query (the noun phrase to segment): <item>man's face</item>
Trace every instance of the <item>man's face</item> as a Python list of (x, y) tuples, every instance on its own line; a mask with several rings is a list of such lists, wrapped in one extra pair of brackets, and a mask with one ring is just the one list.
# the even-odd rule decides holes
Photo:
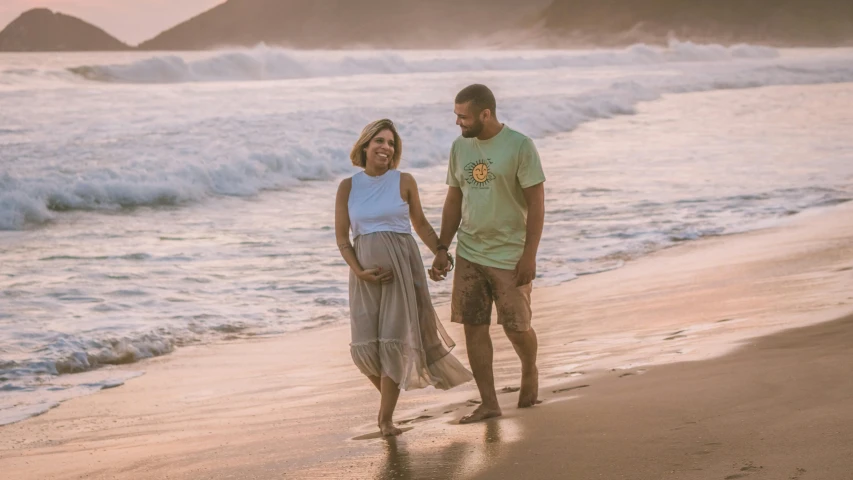
[(470, 101), (463, 104), (456, 104), (454, 110), (457, 117), (456, 123), (461, 129), (462, 136), (466, 138), (472, 138), (480, 135), (484, 127), (483, 120), (483, 112), (476, 109)]

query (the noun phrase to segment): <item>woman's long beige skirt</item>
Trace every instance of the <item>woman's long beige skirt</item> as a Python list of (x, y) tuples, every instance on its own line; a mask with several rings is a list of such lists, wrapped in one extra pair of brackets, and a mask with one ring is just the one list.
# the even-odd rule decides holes
[(455, 345), (442, 326), (431, 303), (424, 266), (416, 243), (412, 235), (387, 232), (378, 232), (357, 237), (355, 241), (356, 256), (364, 269), (380, 268), (393, 271), (393, 282), (381, 285), (365, 282), (350, 272), (349, 287), (352, 335), (351, 352), (355, 364), (364, 375), (391, 378), (403, 390), (423, 388), (429, 385), (445, 390), (469, 381), (474, 377), (450, 352)]

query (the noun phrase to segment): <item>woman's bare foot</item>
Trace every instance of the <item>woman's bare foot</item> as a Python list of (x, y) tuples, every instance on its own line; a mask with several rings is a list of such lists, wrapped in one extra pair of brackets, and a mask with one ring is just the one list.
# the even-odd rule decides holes
[(466, 424), (478, 422), (486, 419), (498, 417), (502, 415), (502, 412), (498, 406), (493, 408), (480, 405), (471, 413), (462, 417), (459, 422), (461, 424)]
[(400, 429), (395, 426), (392, 421), (387, 421), (385, 422), (380, 422), (378, 426), (383, 436), (397, 436), (403, 433)]
[(518, 408), (526, 408), (531, 407), (541, 402), (538, 401), (538, 368), (534, 367), (531, 372), (523, 372), (522, 377), (518, 403)]

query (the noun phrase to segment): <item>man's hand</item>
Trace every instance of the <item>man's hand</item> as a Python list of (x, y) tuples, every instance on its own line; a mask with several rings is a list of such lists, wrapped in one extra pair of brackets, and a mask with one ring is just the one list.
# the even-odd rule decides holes
[(442, 249), (437, 253), (432, 266), (429, 270), (429, 276), (434, 281), (441, 281), (445, 279), (448, 272), (449, 272), (450, 268), (447, 251)]
[(534, 279), (536, 275), (536, 261), (535, 256), (522, 256), (515, 268), (514, 273), (518, 287), (531, 283)]

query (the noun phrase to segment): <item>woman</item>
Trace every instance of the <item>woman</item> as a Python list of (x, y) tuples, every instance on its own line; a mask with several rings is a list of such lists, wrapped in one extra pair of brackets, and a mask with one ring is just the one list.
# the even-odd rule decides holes
[[(362, 172), (342, 181), (337, 192), (335, 220), (337, 242), (342, 255), (350, 268), (349, 289), (352, 334), (351, 353), (355, 364), (382, 394), (377, 424), (384, 436), (395, 436), (401, 433), (392, 420), (400, 389), (408, 390), (432, 386), (445, 390), (471, 380), (472, 376), (450, 352), (454, 344), (441, 325), (432, 306), (420, 252), (411, 233), (412, 228), (433, 253), (448, 247), (440, 245), (438, 237), (423, 213), (415, 180), (412, 176), (397, 170), (402, 151), (402, 142), (391, 120), (383, 119), (367, 125), (349, 155), (354, 165), (363, 168)], [(352, 229), (354, 245), (349, 241)]]

